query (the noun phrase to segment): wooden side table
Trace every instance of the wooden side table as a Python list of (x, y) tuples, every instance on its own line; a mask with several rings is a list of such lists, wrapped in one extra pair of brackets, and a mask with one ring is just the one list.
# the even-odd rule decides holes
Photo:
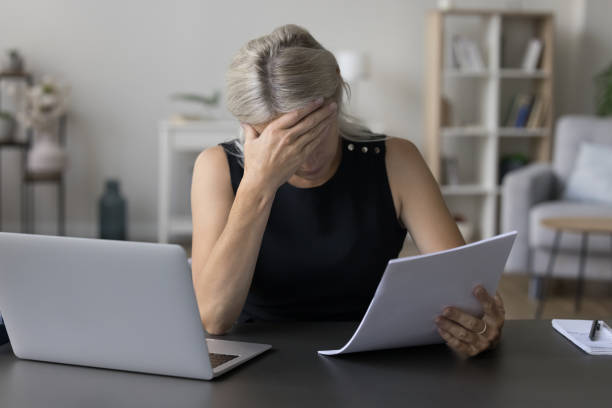
[(584, 281), (584, 268), (587, 254), (588, 240), (588, 235), (592, 233), (599, 234), (610, 234), (611, 242), (611, 256), (612, 254), (612, 218), (592, 217), (560, 217), (556, 218), (546, 218), (540, 221), (542, 225), (555, 230), (554, 240), (545, 277), (544, 286), (542, 293), (542, 298), (539, 302), (536, 311), (535, 318), (540, 319), (545, 299), (546, 290), (551, 277), (554, 264), (558, 251), (561, 234), (564, 231), (578, 233), (582, 235), (580, 251), (578, 277), (575, 304), (575, 310), (580, 310)]

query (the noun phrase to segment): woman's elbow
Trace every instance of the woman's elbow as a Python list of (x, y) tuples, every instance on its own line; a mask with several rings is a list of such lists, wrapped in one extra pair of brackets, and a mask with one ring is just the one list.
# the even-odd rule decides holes
[(223, 335), (227, 333), (233, 326), (233, 322), (226, 319), (211, 316), (210, 314), (201, 314), (200, 318), (203, 326), (207, 333), (211, 335)]
[(209, 324), (203, 323), (204, 328), (208, 334), (213, 335), (223, 335), (227, 333), (231, 328), (231, 325), (215, 324), (207, 323)]

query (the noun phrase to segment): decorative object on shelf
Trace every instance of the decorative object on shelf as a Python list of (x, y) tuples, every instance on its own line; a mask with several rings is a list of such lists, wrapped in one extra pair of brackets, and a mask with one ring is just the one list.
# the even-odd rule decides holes
[(596, 95), (596, 107), (597, 115), (602, 116), (608, 116), (612, 115), (612, 63), (607, 68), (595, 77)]
[(215, 91), (213, 95), (209, 96), (196, 94), (183, 93), (175, 94), (171, 97), (175, 100), (185, 101), (198, 103), (203, 105), (207, 107), (210, 106), (216, 107), (219, 103), (220, 99), (220, 91)]
[(528, 164), (529, 160), (527, 156), (521, 153), (515, 153), (502, 156), (499, 166), (499, 177), (498, 181), (501, 185), (506, 174), (512, 171), (522, 167)]
[(532, 38), (529, 42), (526, 49), (522, 63), (522, 69), (528, 71), (535, 71), (538, 67), (541, 55), (542, 55), (543, 41), (537, 38)]
[(453, 64), (455, 68), (468, 71), (485, 71), (485, 65), (479, 49), (475, 42), (460, 35), (454, 35), (452, 45)]
[(121, 196), (119, 180), (111, 179), (106, 181), (105, 191), (99, 200), (99, 237), (103, 239), (122, 240), (127, 240), (127, 229), (126, 225), (127, 217), (127, 203), (124, 197)]
[(529, 93), (519, 93), (514, 95), (508, 109), (504, 123), (506, 127), (526, 127), (533, 107), (535, 98), (533, 94)]
[(544, 97), (540, 95), (536, 95), (534, 99), (527, 123), (526, 128), (539, 128), (544, 126), (545, 119), (547, 116), (547, 110), (549, 106), (549, 101)]
[(0, 112), (0, 143), (12, 142), (16, 123), (15, 119), (11, 113), (7, 112)]
[(467, 243), (471, 242), (473, 238), (473, 234), (474, 230), (473, 224), (466, 219), (462, 214), (454, 214), (453, 217), (461, 234), (466, 242)]
[(438, 0), (437, 5), (438, 3), (438, 8), (441, 10), (450, 10), (453, 6), (453, 1), (451, 0)]
[(26, 94), (25, 106), (19, 116), (24, 125), (31, 127), (34, 131), (34, 138), (33, 145), (28, 154), (27, 167), (28, 172), (35, 175), (54, 174), (62, 172), (66, 165), (66, 154), (59, 142), (58, 133), (58, 120), (67, 112), (69, 91), (68, 87), (46, 76), (41, 83), (30, 88)]
[(181, 113), (173, 115), (173, 119), (177, 121), (182, 121), (207, 120), (216, 119), (216, 115), (210, 112), (211, 110), (217, 108), (219, 104), (221, 96), (221, 92), (217, 90), (213, 94), (209, 95), (190, 93), (176, 93), (171, 96), (172, 100), (177, 101), (192, 103), (199, 105), (203, 108), (204, 114), (200, 112), (196, 113)]
[(447, 185), (456, 185), (460, 184), (459, 176), (458, 163), (458, 157), (443, 157), (442, 160), (443, 174), (443, 178), (440, 184)]
[(23, 58), (17, 49), (9, 49), (7, 53), (7, 57), (2, 67), (2, 72), (4, 73), (19, 74), (25, 72), (25, 64)]

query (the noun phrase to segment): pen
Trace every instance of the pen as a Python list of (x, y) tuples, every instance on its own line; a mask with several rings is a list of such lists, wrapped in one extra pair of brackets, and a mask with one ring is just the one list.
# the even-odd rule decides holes
[(600, 329), (600, 325), (598, 321), (599, 320), (593, 320), (589, 335), (589, 339), (592, 341), (594, 341), (596, 336), (597, 331)]

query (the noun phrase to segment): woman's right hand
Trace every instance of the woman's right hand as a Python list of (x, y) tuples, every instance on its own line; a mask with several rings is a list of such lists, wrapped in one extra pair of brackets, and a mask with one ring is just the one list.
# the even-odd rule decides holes
[(337, 106), (335, 102), (322, 106), (324, 100), (321, 98), (304, 107), (282, 115), (269, 123), (259, 135), (251, 125), (242, 124), (245, 135), (244, 152), (244, 180), (255, 183), (261, 188), (268, 189), (273, 193), (294, 174), (310, 154), (314, 151), (321, 141), (321, 137), (336, 118)]

